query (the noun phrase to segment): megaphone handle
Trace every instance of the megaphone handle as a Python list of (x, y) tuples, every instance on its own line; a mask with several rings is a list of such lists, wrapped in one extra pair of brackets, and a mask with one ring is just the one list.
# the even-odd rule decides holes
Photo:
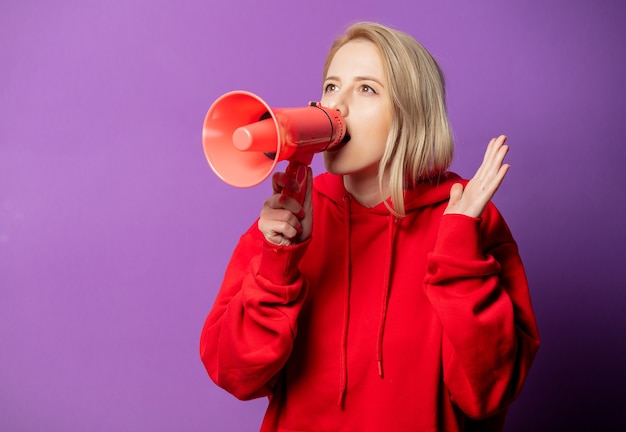
[(285, 171), (288, 175), (292, 177), (297, 183), (299, 187), (299, 191), (289, 192), (284, 192), (288, 195), (294, 198), (303, 206), (307, 190), (308, 172), (308, 164), (298, 161), (290, 161)]

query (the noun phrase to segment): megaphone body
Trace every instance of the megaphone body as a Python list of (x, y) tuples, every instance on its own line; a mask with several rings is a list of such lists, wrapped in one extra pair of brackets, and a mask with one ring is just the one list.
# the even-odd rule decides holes
[[(238, 187), (251, 187), (260, 183), (270, 175), (279, 161), (288, 160), (287, 173), (294, 175), (298, 170), (298, 165), (309, 165), (315, 153), (336, 149), (341, 146), (346, 135), (345, 123), (338, 110), (325, 108), (313, 101), (307, 107), (291, 108), (271, 108), (259, 97), (247, 91), (233, 91), (225, 94), (216, 100), (209, 109), (204, 120), (202, 141), (205, 155), (209, 164), (218, 177), (228, 184)], [(303, 196), (297, 198), (302, 202), (306, 186), (306, 179), (297, 179)]]

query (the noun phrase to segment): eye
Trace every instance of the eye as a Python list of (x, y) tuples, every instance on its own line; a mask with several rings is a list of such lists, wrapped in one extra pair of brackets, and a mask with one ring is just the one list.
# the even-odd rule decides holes
[(332, 83), (329, 83), (324, 86), (324, 93), (333, 92), (338, 90), (338, 86)]
[(362, 86), (361, 84), (359, 91), (361, 92), (368, 93), (377, 94), (376, 90), (374, 90), (371, 86), (364, 84)]

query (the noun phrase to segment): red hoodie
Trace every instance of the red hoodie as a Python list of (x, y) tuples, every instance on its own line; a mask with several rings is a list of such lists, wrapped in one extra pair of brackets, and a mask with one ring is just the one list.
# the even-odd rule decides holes
[(540, 343), (523, 267), (516, 245), (504, 220), (490, 202), (480, 219), (457, 215), (443, 215), (452, 184), (463, 181), (451, 173), (437, 184), (426, 182), (406, 192), (406, 218), (393, 217), (383, 202), (374, 208), (364, 208), (345, 190), (341, 177), (326, 173), (315, 178), (313, 194), (314, 213), (312, 238), (295, 246), (279, 247), (266, 241), (255, 223), (241, 238), (229, 263), (220, 292), (204, 326), (200, 342), (201, 359), (214, 382), (241, 400), (269, 396), (269, 405), (261, 431), (377, 431), (502, 431), (507, 406), (518, 396)]

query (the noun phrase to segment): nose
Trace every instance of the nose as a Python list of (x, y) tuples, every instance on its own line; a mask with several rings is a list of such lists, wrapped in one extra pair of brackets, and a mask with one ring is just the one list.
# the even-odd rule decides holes
[(342, 92), (337, 92), (331, 97), (327, 99), (326, 106), (329, 108), (338, 110), (342, 117), (346, 117), (349, 112), (348, 106), (349, 106), (347, 102), (346, 97)]

